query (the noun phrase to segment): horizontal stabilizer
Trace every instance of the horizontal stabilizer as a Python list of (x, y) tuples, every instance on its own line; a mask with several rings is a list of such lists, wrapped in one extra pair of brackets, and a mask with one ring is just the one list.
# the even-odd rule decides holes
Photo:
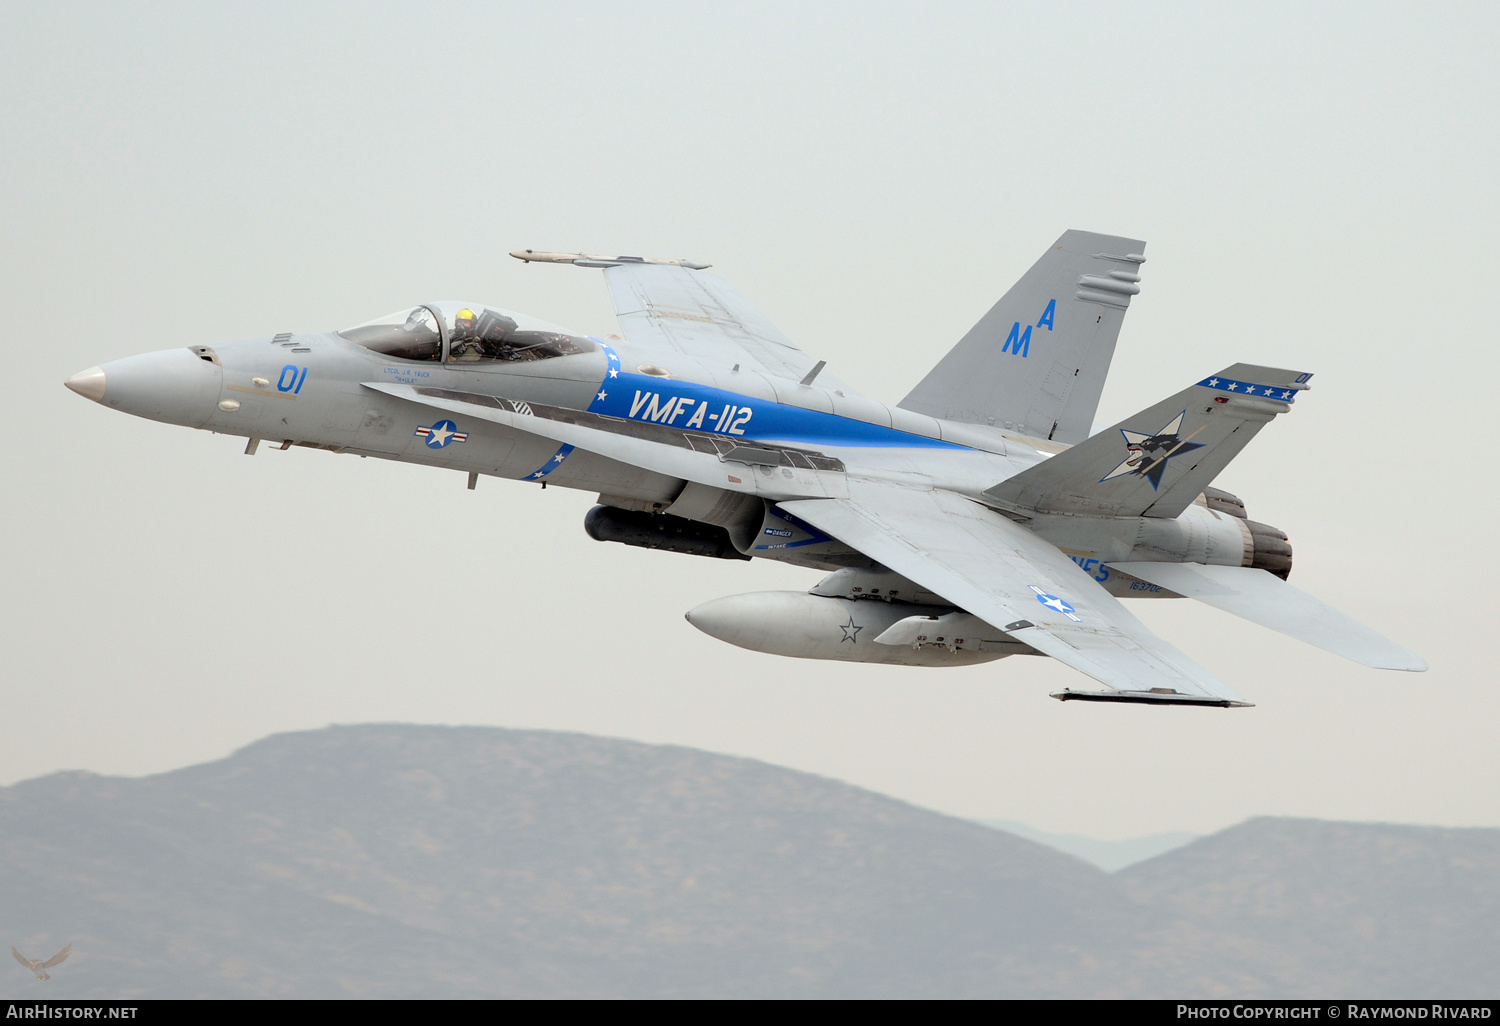
[(1289, 409), (1298, 392), (1307, 389), (1310, 374), (1238, 363), (1199, 382), (1096, 435), (984, 491), (997, 505), (1014, 510), (1102, 516), (1174, 518), (1182, 513), (1267, 422)]
[(1416, 671), (1427, 670), (1427, 664), (1421, 658), (1395, 644), (1361, 624), (1264, 570), (1243, 567), (1157, 562), (1110, 563), (1110, 567), (1369, 667)]

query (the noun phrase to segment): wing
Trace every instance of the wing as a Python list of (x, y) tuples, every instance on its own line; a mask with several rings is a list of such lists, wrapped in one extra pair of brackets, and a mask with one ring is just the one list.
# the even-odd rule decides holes
[[(661, 264), (628, 263), (607, 267), (604, 273), (623, 333), (629, 341), (671, 349), (710, 363), (738, 364), (773, 378), (793, 382), (803, 381), (818, 365), (722, 279), (697, 269)], [(819, 371), (816, 380), (821, 387), (851, 391), (830, 373)]]
[(72, 944), (70, 943), (40, 966), (44, 969), (53, 967), (65, 961), (70, 956)]
[(1107, 685), (1109, 692), (1060, 691), (1054, 697), (1110, 701), (1235, 706), (1251, 704), (1154, 634), (1057, 548), (997, 513), (953, 493), (850, 482), (850, 498), (811, 499), (783, 502), (779, 506), (1038, 650)]
[(12, 952), (15, 959), (21, 964), (29, 969), (33, 968), (31, 962), (23, 956), (12, 946)]

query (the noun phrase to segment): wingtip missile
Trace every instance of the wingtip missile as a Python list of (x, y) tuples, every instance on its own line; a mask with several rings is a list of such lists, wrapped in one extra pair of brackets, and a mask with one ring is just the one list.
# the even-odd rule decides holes
[(629, 264), (645, 264), (683, 267), (692, 270), (702, 270), (713, 266), (684, 259), (652, 258), (633, 256), (611, 256), (526, 250), (512, 251), (509, 255), (524, 262), (538, 262), (572, 264), (576, 266), (604, 268)]

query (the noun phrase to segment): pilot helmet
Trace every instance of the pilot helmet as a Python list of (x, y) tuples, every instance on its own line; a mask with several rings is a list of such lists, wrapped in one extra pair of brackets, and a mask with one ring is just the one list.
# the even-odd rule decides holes
[(474, 312), (468, 308), (463, 308), (455, 315), (455, 327), (459, 329), (472, 330), (474, 326), (476, 318)]

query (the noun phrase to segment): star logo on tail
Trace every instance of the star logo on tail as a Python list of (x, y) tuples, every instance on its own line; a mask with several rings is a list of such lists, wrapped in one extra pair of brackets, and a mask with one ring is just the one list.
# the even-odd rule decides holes
[(1126, 458), (1113, 470), (1102, 478), (1101, 482), (1132, 475), (1144, 477), (1151, 482), (1154, 491), (1158, 489), (1168, 461), (1191, 451), (1204, 447), (1202, 443), (1196, 443), (1179, 437), (1185, 415), (1185, 409), (1159, 431), (1153, 434), (1124, 429), (1119, 429), (1126, 443)]

